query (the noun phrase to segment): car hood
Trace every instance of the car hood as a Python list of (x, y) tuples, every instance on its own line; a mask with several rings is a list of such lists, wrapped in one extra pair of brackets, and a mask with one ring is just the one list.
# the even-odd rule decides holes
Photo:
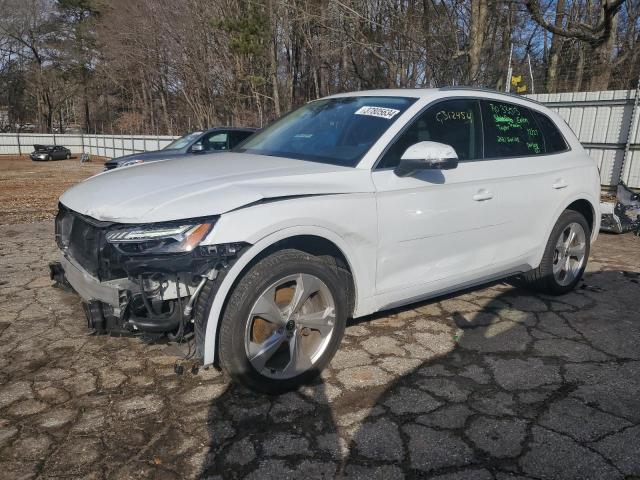
[(108, 171), (88, 179), (66, 191), (60, 198), (61, 203), (72, 210), (99, 220), (126, 223), (140, 223), (165, 221), (221, 214), (264, 199), (308, 195), (372, 192), (373, 186), (369, 170), (359, 169), (291, 159), (239, 153), (223, 153), (212, 155), (200, 155), (196, 157), (185, 157), (181, 162), (157, 162)]
[(111, 165), (120, 165), (128, 161), (135, 160), (141, 160), (148, 161), (165, 159), (170, 158), (177, 155), (184, 155), (185, 153), (181, 150), (158, 150), (154, 151), (150, 151), (126, 155), (119, 157), (114, 158), (105, 163)]

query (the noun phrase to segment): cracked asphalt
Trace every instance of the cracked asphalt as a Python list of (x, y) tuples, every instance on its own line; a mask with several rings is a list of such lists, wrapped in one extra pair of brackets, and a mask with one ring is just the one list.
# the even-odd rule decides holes
[(177, 359), (169, 345), (146, 345), (138, 339), (88, 335), (78, 296), (52, 288), (47, 275), (47, 262), (55, 257), (52, 222), (0, 226), (0, 478), (115, 478), (287, 478), (592, 479), (640, 478), (640, 237), (601, 235), (594, 247), (586, 276), (578, 291), (562, 297), (546, 297), (500, 283), (350, 322), (339, 353), (316, 384), (279, 397), (260, 396), (233, 384), (214, 368), (176, 376), (173, 366)]

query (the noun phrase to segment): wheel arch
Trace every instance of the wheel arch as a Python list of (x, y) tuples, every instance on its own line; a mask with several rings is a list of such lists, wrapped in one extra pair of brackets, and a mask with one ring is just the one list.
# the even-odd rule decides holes
[(564, 210), (573, 210), (578, 212), (582, 214), (585, 218), (589, 226), (591, 232), (593, 232), (595, 215), (595, 209), (593, 205), (587, 200), (583, 198), (574, 201), (568, 205)]
[(316, 226), (287, 228), (271, 234), (252, 245), (231, 267), (222, 279), (216, 292), (208, 314), (204, 343), (203, 360), (204, 365), (211, 365), (217, 362), (219, 322), (230, 294), (243, 274), (260, 260), (272, 252), (287, 248), (296, 248), (312, 254), (329, 258), (335, 258), (336, 267), (348, 281), (348, 293), (350, 316), (357, 306), (358, 298), (358, 268), (352, 260), (351, 249), (341, 237), (330, 230)]
[(576, 211), (584, 215), (591, 229), (591, 242), (595, 241), (600, 224), (599, 209), (596, 205), (599, 205), (593, 195), (586, 192), (582, 192), (564, 201), (554, 213), (552, 220), (547, 226), (544, 238), (538, 253), (532, 266), (534, 268), (538, 266), (542, 258), (547, 241), (555, 225), (563, 212), (567, 210), (571, 210)]

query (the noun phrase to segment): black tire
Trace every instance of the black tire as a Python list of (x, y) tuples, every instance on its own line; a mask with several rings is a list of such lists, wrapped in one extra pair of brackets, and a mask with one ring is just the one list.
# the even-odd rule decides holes
[[(310, 382), (319, 375), (333, 357), (339, 346), (344, 333), (348, 310), (347, 290), (341, 281), (336, 268), (332, 268), (331, 264), (319, 257), (294, 249), (285, 249), (271, 254), (259, 261), (243, 274), (230, 294), (219, 325), (218, 349), (220, 366), (235, 380), (251, 389), (270, 394), (276, 394), (292, 390), (299, 386)], [(259, 373), (252, 365), (247, 356), (245, 349), (245, 339), (246, 325), (253, 305), (267, 288), (282, 278), (300, 273), (313, 275), (321, 280), (329, 289), (335, 305), (335, 322), (333, 332), (325, 349), (310, 369), (294, 377), (286, 379), (273, 379)]]
[(47, 161), (51, 161), (52, 159), (51, 155), (47, 155), (46, 160)]
[(69, 153), (67, 153), (66, 156), (66, 160), (69, 160), (71, 158), (71, 154)]
[[(551, 295), (563, 295), (573, 290), (581, 279), (587, 264), (590, 250), (590, 241), (591, 231), (587, 221), (581, 213), (573, 210), (565, 210), (561, 215), (555, 225), (550, 235), (540, 265), (536, 268), (526, 273), (521, 277), (522, 285), (537, 291)], [(556, 279), (553, 273), (553, 266), (555, 255), (556, 244), (560, 236), (563, 232), (571, 223), (577, 223), (581, 225), (585, 233), (585, 257), (582, 265), (578, 273), (571, 283), (564, 285), (560, 284)]]

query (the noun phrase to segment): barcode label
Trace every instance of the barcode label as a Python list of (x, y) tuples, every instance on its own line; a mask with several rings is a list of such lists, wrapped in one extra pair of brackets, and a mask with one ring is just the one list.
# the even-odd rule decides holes
[(400, 112), (400, 110), (388, 108), (371, 106), (363, 106), (354, 113), (357, 115), (364, 115), (371, 116), (388, 119), (392, 118)]

